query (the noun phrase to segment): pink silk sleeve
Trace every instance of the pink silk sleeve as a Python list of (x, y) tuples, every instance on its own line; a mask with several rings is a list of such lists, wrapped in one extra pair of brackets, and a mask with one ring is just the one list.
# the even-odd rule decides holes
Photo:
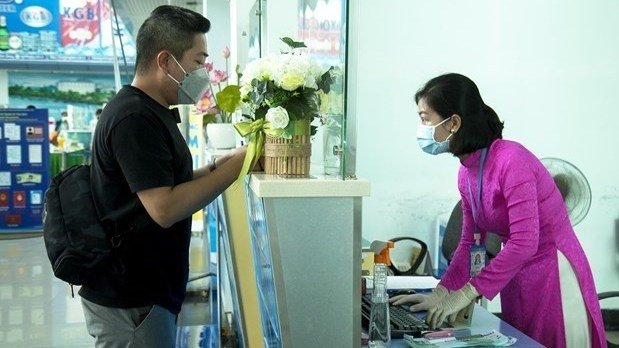
[[(462, 228), (461, 239), (449, 265), (439, 284), (451, 291), (460, 290), (470, 279), (469, 251), (474, 242), (473, 236), (474, 226), (474, 222), (468, 196), (464, 191), (464, 188), (459, 184), (462, 203)], [(461, 170), (460, 175), (465, 175)]]
[[(503, 193), (506, 204), (509, 228), (509, 235), (503, 248), (493, 260), (477, 276), (472, 279), (471, 283), (479, 293), (492, 300), (518, 272), (528, 260), (536, 253), (539, 240), (539, 220), (537, 187), (535, 174), (524, 160), (520, 161), (516, 157), (501, 169), (498, 180)], [(492, 209), (505, 209), (502, 207), (483, 206), (485, 210)]]

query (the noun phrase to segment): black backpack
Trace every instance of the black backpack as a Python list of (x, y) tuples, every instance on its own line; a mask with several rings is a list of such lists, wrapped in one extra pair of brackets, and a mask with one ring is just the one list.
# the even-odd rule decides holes
[[(102, 221), (99, 217), (94, 204), (90, 181), (90, 165), (78, 165), (69, 168), (56, 175), (52, 180), (45, 194), (45, 199), (43, 221), (43, 234), (45, 246), (55, 276), (73, 285), (84, 285), (98, 275), (98, 270), (105, 265), (113, 249), (119, 247), (127, 233), (134, 232), (145, 226), (148, 222), (147, 214), (136, 197), (133, 202), (113, 213), (112, 217)], [(125, 224), (119, 229), (119, 221), (124, 220), (128, 217), (131, 223)]]

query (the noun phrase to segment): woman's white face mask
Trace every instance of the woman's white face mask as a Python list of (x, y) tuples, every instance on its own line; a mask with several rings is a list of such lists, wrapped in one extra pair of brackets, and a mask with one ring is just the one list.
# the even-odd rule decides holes
[(178, 93), (178, 104), (195, 104), (199, 101), (201, 96), (208, 90), (210, 82), (210, 77), (208, 71), (204, 67), (194, 70), (189, 73), (186, 72), (174, 56), (172, 57), (176, 63), (184, 73), (184, 77), (182, 81), (178, 81), (168, 73), (167, 75), (178, 84), (179, 88)]
[(449, 117), (434, 126), (428, 126), (421, 124), (418, 126), (416, 135), (418, 143), (422, 150), (427, 153), (434, 155), (447, 152), (449, 151), (449, 140), (453, 134), (452, 132), (444, 141), (440, 142), (435, 140), (435, 129), (442, 124), (452, 117)]

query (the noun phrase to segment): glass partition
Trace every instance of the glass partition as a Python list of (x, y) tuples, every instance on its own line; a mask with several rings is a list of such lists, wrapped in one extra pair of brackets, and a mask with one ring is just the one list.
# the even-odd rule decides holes
[(257, 0), (243, 13), (243, 9), (239, 8), (239, 16), (248, 16), (246, 37), (238, 42), (242, 45), (245, 41), (248, 45), (238, 51), (247, 50), (246, 57), (239, 57), (239, 63), (241, 67), (257, 57), (280, 52), (284, 45), (279, 39), (288, 36), (307, 45), (309, 54), (325, 68), (333, 67), (335, 77), (330, 91), (322, 101), (321, 110), (324, 116), (322, 125), (312, 142), (312, 173), (321, 174), (314, 166), (321, 167), (323, 173), (330, 177), (345, 179), (354, 178), (354, 157), (346, 154), (354, 154), (354, 134), (348, 134), (354, 131), (354, 127), (347, 126), (347, 120), (354, 116), (347, 115), (346, 108), (347, 36), (348, 0), (299, 0), (295, 3), (289, 0)]
[(250, 10), (249, 17), (249, 24), (248, 41), (249, 45), (248, 50), (248, 61), (256, 59), (262, 56), (262, 46), (261, 42), (264, 41), (262, 37), (265, 32), (263, 27), (266, 23), (266, 13), (263, 13), (264, 0), (256, 0)]
[(344, 177), (345, 169), (342, 150), (344, 146), (345, 132), (345, 90), (344, 86), (346, 66), (346, 0), (298, 0), (298, 38), (309, 47), (310, 54), (322, 64), (325, 68), (334, 67), (335, 79), (330, 91), (321, 106), (324, 116), (324, 124), (322, 128), (322, 160), (325, 174)]

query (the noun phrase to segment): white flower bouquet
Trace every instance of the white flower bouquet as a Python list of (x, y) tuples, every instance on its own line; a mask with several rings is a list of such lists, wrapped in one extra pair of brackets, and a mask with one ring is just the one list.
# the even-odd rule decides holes
[(332, 67), (326, 71), (306, 54), (294, 50), (305, 45), (287, 38), (281, 39), (292, 48), (291, 52), (261, 58), (248, 63), (241, 77), (241, 97), (250, 113), (246, 121), (235, 125), (241, 135), (248, 138), (248, 155), (242, 172), (243, 176), (257, 161), (264, 149), (266, 173), (281, 174), (309, 175), (309, 157), (311, 153), (310, 137), (316, 133), (317, 125), (312, 125), (312, 121), (321, 119), (320, 107), (321, 95), (329, 92), (332, 81)]

